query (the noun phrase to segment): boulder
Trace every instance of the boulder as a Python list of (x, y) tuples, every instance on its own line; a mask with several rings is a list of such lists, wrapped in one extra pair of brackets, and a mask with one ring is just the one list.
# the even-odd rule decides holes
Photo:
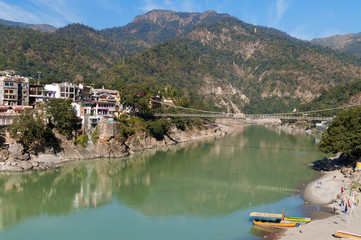
[(11, 156), (8, 160), (11, 161), (26, 161), (30, 159), (30, 154), (26, 152), (25, 151), (24, 147), (21, 144), (17, 143), (13, 143), (9, 145), (9, 149), (8, 150)]
[(20, 167), (25, 171), (27, 171), (33, 168), (33, 166), (31, 162), (27, 161), (20, 161), (16, 163), (19, 165), (16, 165)]
[(1, 165), (0, 168), (0, 172), (23, 172), (23, 168), (19, 167), (20, 166), (15, 166)]

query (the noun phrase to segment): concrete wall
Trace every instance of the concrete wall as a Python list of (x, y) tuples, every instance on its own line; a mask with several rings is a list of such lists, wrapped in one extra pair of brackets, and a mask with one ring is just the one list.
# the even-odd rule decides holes
[(118, 134), (120, 134), (120, 128), (119, 123), (113, 122), (99, 122), (97, 125), (96, 129), (97, 129), (99, 136), (100, 139), (111, 139), (109, 138), (114, 137)]

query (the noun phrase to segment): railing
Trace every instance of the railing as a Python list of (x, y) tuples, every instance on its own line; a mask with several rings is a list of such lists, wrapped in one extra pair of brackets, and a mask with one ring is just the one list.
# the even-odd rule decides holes
[(284, 115), (262, 114), (247, 114), (242, 116), (229, 114), (193, 114), (181, 113), (177, 114), (171, 113), (157, 113), (159, 114), (154, 114), (155, 116), (160, 117), (194, 117), (215, 118), (222, 118), (243, 119), (261, 119), (270, 118), (277, 119), (298, 120), (313, 121), (311, 120), (326, 121), (332, 121), (334, 117), (320, 117), (300, 116)]
[(246, 118), (255, 119), (274, 118), (278, 119), (295, 120), (310, 120), (331, 121), (333, 120), (333, 117), (319, 117), (301, 116), (285, 115), (261, 114), (248, 114), (247, 113)]
[(213, 118), (234, 118), (234, 117), (224, 114), (180, 114), (164, 113), (160, 113), (158, 114), (154, 114), (154, 116), (161, 117), (196, 117)]

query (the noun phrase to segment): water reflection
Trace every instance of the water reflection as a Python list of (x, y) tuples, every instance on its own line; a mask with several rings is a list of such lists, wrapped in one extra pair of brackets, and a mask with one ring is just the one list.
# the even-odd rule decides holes
[(304, 165), (321, 157), (317, 152), (312, 137), (305, 135), (292, 135), (282, 132), (277, 132), (257, 126), (247, 126), (240, 135), (223, 138), (213, 142), (188, 144), (184, 146), (175, 146), (157, 151), (151, 150), (124, 159), (106, 159), (85, 161), (67, 165), (59, 170), (39, 173), (14, 174), (0, 176), (0, 226), (3, 231), (8, 227), (23, 221), (33, 216), (50, 215), (67, 215), (80, 209), (95, 208), (116, 200), (120, 204), (139, 211), (148, 216), (160, 216), (177, 215), (206, 218), (214, 216), (223, 216), (236, 211), (263, 204), (274, 202), (297, 193), (300, 182), (312, 177), (314, 173)]

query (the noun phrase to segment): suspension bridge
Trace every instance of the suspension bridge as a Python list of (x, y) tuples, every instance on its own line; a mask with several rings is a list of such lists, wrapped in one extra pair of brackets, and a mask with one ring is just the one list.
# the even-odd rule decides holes
[(361, 104), (350, 105), (325, 109), (316, 110), (301, 112), (284, 113), (272, 114), (246, 114), (240, 113), (234, 114), (219, 112), (209, 111), (197, 109), (175, 106), (171, 104), (160, 102), (159, 101), (151, 100), (152, 101), (162, 105), (175, 108), (193, 112), (198, 112), (196, 113), (158, 113), (154, 116), (161, 117), (190, 117), (213, 118), (218, 118), (239, 119), (246, 120), (269, 119), (289, 120), (304, 121), (323, 121), (332, 122), (334, 117), (335, 116), (327, 116), (329, 117), (321, 116), (309, 116), (309, 114), (313, 114), (318, 113), (330, 111), (344, 109), (361, 105)]

